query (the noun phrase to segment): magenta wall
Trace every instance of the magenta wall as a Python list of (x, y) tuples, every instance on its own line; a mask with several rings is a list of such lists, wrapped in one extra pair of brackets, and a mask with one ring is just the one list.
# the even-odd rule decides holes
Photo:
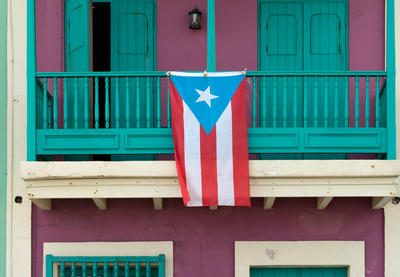
[[(163, 211), (154, 211), (150, 200), (109, 200), (109, 210), (99, 212), (90, 200), (54, 200), (54, 211), (46, 212), (33, 208), (32, 227), (32, 238), (33, 276), (42, 276), (42, 242), (59, 241), (123, 241), (174, 240), (174, 277), (193, 276), (233, 276), (234, 264), (233, 241), (238, 240), (361, 240), (366, 242), (366, 277), (384, 277), (383, 265), (384, 247), (383, 212), (370, 210), (370, 199), (335, 199), (326, 211), (316, 211), (314, 199), (278, 199), (272, 211), (263, 211), (261, 201), (253, 201), (252, 209), (240, 208), (221, 208), (217, 211), (211, 211), (205, 208), (184, 208), (179, 200), (167, 200)], [(159, 0), (157, 4), (157, 70), (206, 70), (206, 0)], [(257, 0), (217, 0), (216, 5), (216, 32), (217, 70), (257, 70)], [(349, 70), (384, 70), (384, 0), (349, 0)], [(38, 71), (64, 71), (63, 0), (37, 0), (37, 39)], [(199, 31), (188, 30), (188, 13), (195, 4), (203, 11), (203, 29)], [(371, 104), (375, 95), (371, 94)]]
[(234, 277), (234, 240), (350, 240), (365, 241), (366, 277), (384, 277), (384, 243), (383, 232), (384, 220), (382, 210), (375, 211), (371, 209), (371, 199), (344, 199), (335, 198), (325, 211), (317, 211), (315, 198), (309, 199), (278, 199), (272, 211), (263, 210), (261, 199), (253, 200), (251, 208), (241, 208), (221, 207), (216, 211), (212, 211), (207, 208), (184, 208), (180, 200), (167, 200), (162, 211), (153, 210), (152, 200), (126, 199), (109, 200), (107, 211), (99, 211), (91, 200), (54, 200), (53, 211), (47, 212), (34, 207), (33, 212), (32, 241), (33, 245), (33, 276), (42, 276), (42, 242), (95, 241), (147, 241), (170, 240), (174, 241), (174, 277), (200, 277), (209, 276)]

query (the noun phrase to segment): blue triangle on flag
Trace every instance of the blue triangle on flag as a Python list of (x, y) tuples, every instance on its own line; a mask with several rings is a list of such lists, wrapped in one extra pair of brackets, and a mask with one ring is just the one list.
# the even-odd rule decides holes
[(209, 135), (220, 117), (225, 110), (244, 77), (243, 73), (238, 75), (220, 76), (202, 76), (204, 75), (189, 76), (171, 75), (170, 78), (182, 99), (193, 113), (206, 133)]

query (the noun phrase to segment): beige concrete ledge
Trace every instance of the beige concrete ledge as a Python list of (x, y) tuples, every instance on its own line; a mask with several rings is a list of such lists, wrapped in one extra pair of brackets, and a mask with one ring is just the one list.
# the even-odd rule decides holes
[[(131, 161), (129, 162), (21, 162), (21, 175), (26, 184), (29, 198), (37, 205), (39, 199), (78, 198), (180, 198), (181, 194), (174, 161)], [(399, 195), (400, 161), (364, 160), (337, 160), (323, 161), (319, 160), (307, 161), (250, 161), (250, 185), (251, 197), (319, 197), (319, 207), (326, 208), (321, 203), (330, 203), (320, 197), (375, 197), (375, 208), (381, 208), (393, 197)]]

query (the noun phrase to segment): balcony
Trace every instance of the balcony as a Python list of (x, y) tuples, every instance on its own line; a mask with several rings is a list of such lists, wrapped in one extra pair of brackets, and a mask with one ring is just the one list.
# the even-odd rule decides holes
[[(390, 156), (388, 144), (394, 142), (387, 123), (394, 114), (388, 114), (387, 105), (395, 100), (388, 97), (386, 82), (387, 76), (385, 72), (247, 72), (246, 77), (247, 88), (249, 152), (256, 159), (282, 159), (283, 154), (292, 159), (346, 159), (348, 154), (361, 153), (372, 153), (382, 160)], [(34, 129), (34, 140), (29, 141), (29, 152), (34, 154), (37, 160), (52, 160), (55, 155), (63, 160), (127, 160), (156, 159), (158, 154), (173, 154), (170, 101), (167, 83), (167, 72), (106, 72), (71, 73), (36, 73), (35, 110), (27, 116), (36, 118)]]
[[(39, 162), (22, 162), (21, 174), (27, 186), (29, 198), (41, 209), (48, 210), (52, 209), (52, 199), (81, 198), (92, 199), (99, 209), (107, 209), (107, 198), (151, 198), (156, 209), (163, 209), (163, 198), (181, 198), (174, 161), (148, 161), (171, 159), (173, 150), (169, 95), (167, 86), (168, 76), (166, 72), (92, 72), (88, 73), (36, 73), (35, 114), (28, 115), (36, 118), (33, 140), (29, 141), (29, 150)], [(250, 157), (259, 161), (250, 161), (250, 196), (264, 198), (264, 209), (271, 209), (277, 197), (317, 197), (317, 209), (325, 209), (334, 197), (372, 197), (372, 208), (381, 208), (394, 197), (399, 195), (398, 182), (400, 174), (397, 161), (350, 160), (344, 161), (321, 161), (321, 159), (347, 159), (352, 153), (374, 153), (380, 159), (390, 158), (390, 144), (395, 140), (387, 124), (395, 116), (388, 112), (388, 103), (394, 102), (389, 98), (387, 82), (389, 76), (384, 72), (299, 72), (283, 73), (247, 72), (248, 129)], [(317, 161), (293, 161), (295, 159), (320, 159)], [(281, 161), (282, 157), (292, 161)]]
[[(148, 67), (93, 69), (90, 65), (93, 42), (90, 38), (91, 19), (89, 6), (83, 6), (83, 17), (67, 17), (60, 21), (73, 29), (55, 28), (43, 33), (48, 22), (61, 22), (42, 6), (35, 11), (35, 1), (28, 1), (28, 118), (27, 131), (28, 143), (27, 162), (22, 162), (21, 175), (26, 184), (29, 197), (40, 209), (52, 209), (52, 199), (81, 198), (91, 199), (99, 209), (107, 209), (107, 198), (151, 198), (156, 209), (163, 208), (162, 198), (181, 198), (173, 155), (170, 103), (167, 72), (155, 69), (203, 69), (200, 60), (207, 58), (207, 70), (248, 67), (267, 71), (246, 71), (247, 106), (250, 170), (250, 197), (264, 198), (264, 209), (271, 209), (277, 197), (316, 197), (317, 209), (325, 209), (334, 197), (372, 197), (372, 208), (381, 208), (399, 193), (399, 163), (396, 159), (394, 0), (386, 2), (386, 20), (378, 10), (374, 19), (367, 13), (360, 17), (359, 11), (364, 5), (348, 7), (346, 0), (333, 6), (317, 4), (313, 9), (313, 1), (283, 5), (276, 1), (251, 1), (245, 5), (252, 4), (238, 31), (226, 36), (225, 29), (215, 30), (215, 13), (214, 0), (207, 5), (207, 32), (191, 33), (177, 21), (170, 25), (171, 21), (187, 14), (184, 5), (175, 5), (173, 9), (162, 1), (154, 1), (158, 5), (157, 14), (147, 10), (152, 26), (147, 36), (149, 44), (139, 48), (149, 50), (145, 56)], [(71, 66), (71, 59), (65, 58), (73, 52), (64, 38), (74, 38), (75, 30), (82, 31), (83, 44), (82, 53), (73, 59), (79, 67)], [(222, 37), (219, 44), (235, 48), (216, 63), (216, 37)], [(279, 24), (266, 21), (272, 13), (282, 13), (288, 24)], [(276, 54), (296, 55), (296, 66), (274, 58)], [(338, 16), (334, 18), (314, 17), (315, 29), (310, 24), (312, 13), (301, 11), (312, 11), (327, 15), (334, 11)], [(284, 16), (289, 12), (304, 25), (284, 30), (293, 19)], [(317, 56), (315, 65), (308, 56), (313, 46)], [(236, 17), (221, 15), (221, 20), (227, 24)], [(386, 69), (386, 71), (346, 71), (350, 69)], [(231, 64), (233, 53), (242, 53), (241, 58)], [(361, 45), (369, 43), (371, 47), (365, 51), (358, 51)], [(185, 38), (179, 45), (170, 34)], [(253, 30), (262, 23), (264, 27), (258, 35)], [(46, 56), (48, 52), (56, 53), (54, 62)], [(369, 12), (384, 8), (378, 2)], [(328, 59), (326, 53), (336, 56), (334, 64)], [(61, 14), (74, 7), (66, 6), (59, 9)], [(207, 52), (199, 46), (207, 39)], [(119, 30), (115, 25), (110, 34), (110, 38)], [(48, 72), (53, 68), (72, 72)], [(292, 34), (292, 40), (287, 39), (280, 33)], [(242, 8), (238, 6), (229, 12), (239, 11), (242, 15)], [(131, 37), (131, 33), (124, 31), (122, 37)], [(276, 43), (267, 45), (267, 36)], [(120, 53), (110, 51), (106, 54), (115, 56)], [(305, 72), (304, 69), (329, 71)], [(303, 38), (297, 41), (297, 34), (302, 34)], [(372, 26), (376, 28), (372, 31), (364, 32)], [(367, 57), (376, 59), (364, 63)], [(127, 71), (139, 68), (147, 71)], [(175, 47), (189, 44), (189, 48)], [(100, 72), (95, 70), (113, 70), (109, 72)], [(353, 160), (360, 157), (371, 160)], [(36, 22), (35, 16), (44, 20)], [(118, 41), (110, 39), (110, 45)], [(155, 49), (161, 50), (155, 57)], [(199, 60), (190, 60), (195, 55)], [(243, 43), (243, 47), (233, 47)]]

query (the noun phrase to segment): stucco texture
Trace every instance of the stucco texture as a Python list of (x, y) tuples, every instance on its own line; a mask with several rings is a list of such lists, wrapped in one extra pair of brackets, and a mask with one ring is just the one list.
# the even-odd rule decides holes
[[(317, 211), (315, 199), (278, 199), (270, 212), (262, 209), (262, 201), (253, 199), (253, 208), (219, 208), (216, 212), (205, 208), (184, 208), (180, 200), (166, 200), (163, 211), (154, 211), (151, 199), (143, 200), (116, 199), (108, 201), (108, 211), (98, 211), (91, 200), (53, 200), (53, 211), (45, 212), (33, 206), (32, 223), (32, 276), (42, 276), (42, 246), (44, 242), (93, 241), (139, 241), (174, 240), (174, 277), (234, 276), (234, 241), (259, 240), (348, 240), (366, 241), (366, 277), (384, 277), (384, 232), (383, 212), (371, 210), (371, 199), (334, 199), (325, 211)], [(157, 70), (206, 70), (206, 1), (157, 0)], [(217, 0), (216, 5), (216, 70), (257, 70), (257, 0)], [(349, 70), (383, 70), (385, 53), (384, 0), (349, 0)], [(64, 71), (63, 4), (63, 0), (36, 0), (37, 4), (38, 71)], [(196, 5), (203, 13), (203, 28), (199, 31), (188, 30), (188, 12)], [(371, 94), (371, 104), (375, 96)], [(355, 102), (350, 96), (350, 104)], [(365, 117), (361, 109), (361, 118)]]
[(44, 242), (123, 241), (155, 241), (172, 240), (174, 244), (174, 277), (182, 277), (187, 276), (196, 277), (211, 276), (230, 277), (234, 276), (234, 241), (337, 240), (348, 240), (365, 241), (366, 277), (384, 277), (384, 265), (383, 210), (371, 210), (371, 199), (335, 198), (325, 211), (316, 210), (316, 198), (302, 199), (277, 199), (272, 211), (263, 210), (261, 199), (253, 199), (251, 208), (220, 207), (217, 211), (212, 211), (207, 208), (185, 208), (179, 199), (165, 200), (164, 210), (158, 211), (154, 210), (151, 199), (114, 199), (108, 201), (108, 210), (99, 212), (91, 200), (54, 200), (52, 211), (43, 211), (33, 207), (33, 232), (32, 236), (33, 250), (33, 276), (42, 276), (42, 251)]

